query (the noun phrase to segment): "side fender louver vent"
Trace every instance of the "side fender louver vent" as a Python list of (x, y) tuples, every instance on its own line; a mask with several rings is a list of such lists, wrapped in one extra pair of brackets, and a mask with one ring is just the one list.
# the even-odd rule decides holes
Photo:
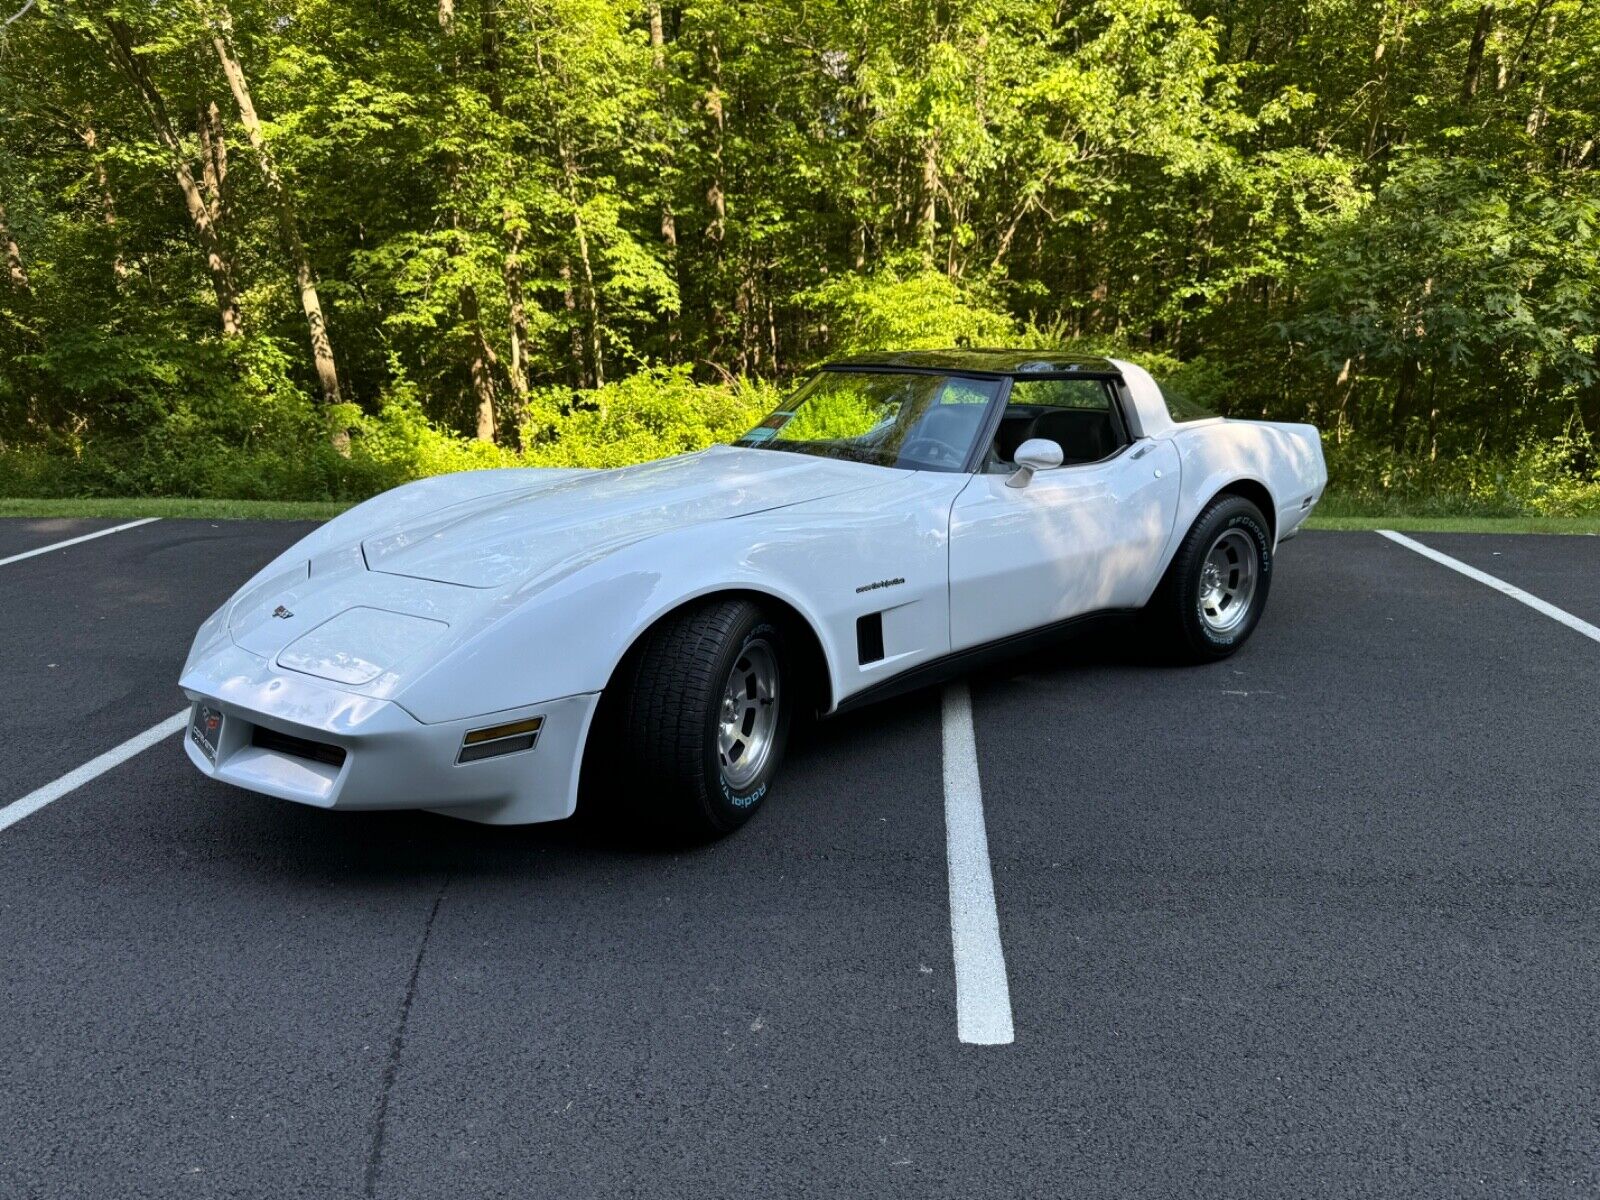
[(861, 666), (882, 660), (885, 656), (883, 636), (882, 615), (880, 611), (859, 617), (857, 623), (858, 661)]

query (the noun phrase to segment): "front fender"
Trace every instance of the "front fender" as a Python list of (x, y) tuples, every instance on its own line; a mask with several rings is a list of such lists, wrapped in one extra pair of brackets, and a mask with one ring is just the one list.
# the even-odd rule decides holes
[(822, 636), (823, 626), (809, 598), (783, 581), (736, 563), (731, 569), (713, 570), (706, 566), (704, 552), (664, 553), (663, 538), (625, 548), (592, 566), (558, 580), (460, 646), (403, 688), (394, 699), (421, 721), (431, 723), (515, 708), (534, 702), (602, 691), (625, 654), (638, 638), (666, 614), (701, 597), (731, 591), (767, 594), (796, 610), (817, 633), (831, 669), (838, 650)]
[[(530, 582), (511, 608), (409, 682), (394, 698), (421, 720), (433, 723), (603, 689), (636, 639), (668, 612), (704, 596), (733, 590), (770, 595), (798, 613), (809, 625), (823, 651), (834, 702), (897, 671), (948, 651), (948, 508), (964, 477), (911, 475), (889, 486), (750, 516), (702, 523), (630, 543), (556, 576)], [(857, 619), (868, 612), (883, 613), (883, 658), (861, 665), (855, 643)]]

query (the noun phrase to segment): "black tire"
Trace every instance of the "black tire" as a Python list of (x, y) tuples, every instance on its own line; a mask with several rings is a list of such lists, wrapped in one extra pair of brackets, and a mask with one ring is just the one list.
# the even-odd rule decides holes
[[(1234, 653), (1249, 639), (1263, 612), (1270, 588), (1273, 562), (1272, 543), (1265, 518), (1255, 504), (1237, 495), (1222, 495), (1212, 501), (1195, 520), (1143, 614), (1145, 627), (1167, 655), (1189, 662), (1217, 661)], [(1227, 578), (1238, 578), (1251, 567), (1254, 571), (1247, 599), (1233, 612), (1226, 611)], [(1221, 586), (1204, 592), (1208, 556), (1216, 551), (1223, 568), (1210, 577)], [(1231, 553), (1238, 556), (1233, 571), (1227, 570)], [(1221, 610), (1215, 606), (1219, 594), (1225, 599)]]
[[(788, 664), (781, 630), (755, 603), (744, 599), (723, 599), (692, 607), (665, 619), (647, 634), (622, 673), (613, 726), (620, 761), (619, 782), (627, 792), (628, 808), (666, 832), (700, 841), (724, 836), (747, 822), (765, 801), (785, 748), (794, 698), (786, 676)], [(750, 703), (745, 714), (767, 730), (763, 760), (753, 775), (740, 777), (754, 760), (724, 762), (720, 741), (725, 693), (737, 665), (748, 687), (751, 663), (763, 652), (769, 656), (774, 679), (770, 704)]]

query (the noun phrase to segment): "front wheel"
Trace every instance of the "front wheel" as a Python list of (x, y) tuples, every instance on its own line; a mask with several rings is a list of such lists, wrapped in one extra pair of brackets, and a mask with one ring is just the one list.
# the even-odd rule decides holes
[(1221, 659), (1235, 652), (1251, 635), (1266, 604), (1273, 566), (1271, 537), (1259, 508), (1241, 496), (1223, 495), (1206, 506), (1185, 537), (1144, 615), (1147, 627), (1182, 659), (1199, 662)]
[(746, 822), (765, 800), (785, 748), (792, 706), (782, 633), (754, 602), (725, 598), (670, 616), (647, 635), (623, 681), (618, 734), (633, 807), (680, 833), (702, 839), (724, 836)]

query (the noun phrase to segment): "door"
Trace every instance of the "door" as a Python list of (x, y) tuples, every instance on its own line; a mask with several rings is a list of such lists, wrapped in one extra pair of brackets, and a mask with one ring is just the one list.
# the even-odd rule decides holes
[(1037, 472), (1026, 487), (1008, 487), (1009, 464), (997, 457), (987, 472), (975, 476), (952, 504), (950, 532), (951, 648), (960, 650), (1094, 611), (1134, 607), (1142, 603), (1157, 581), (1156, 574), (1175, 519), (1179, 485), (1179, 456), (1171, 441), (1145, 439), (1102, 460)]

